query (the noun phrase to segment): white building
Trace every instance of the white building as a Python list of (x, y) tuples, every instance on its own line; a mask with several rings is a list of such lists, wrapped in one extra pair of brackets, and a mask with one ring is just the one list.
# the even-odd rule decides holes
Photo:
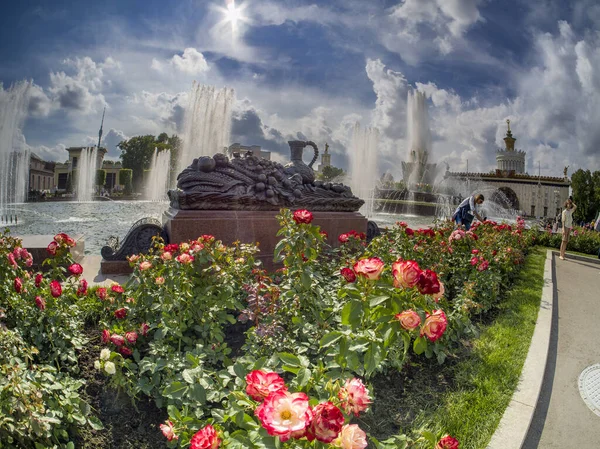
[(533, 176), (525, 173), (525, 152), (513, 148), (517, 139), (513, 137), (510, 127), (510, 123), (507, 119), (508, 129), (505, 139), (505, 149), (498, 150), (496, 154), (497, 167), (494, 172), (484, 173), (446, 172), (445, 178), (453, 178), (466, 181), (469, 179), (479, 181), (497, 188), (510, 202), (509, 207), (519, 211), (522, 215), (541, 218), (554, 217), (560, 214), (563, 206), (569, 196), (570, 181), (565, 167), (563, 177)]

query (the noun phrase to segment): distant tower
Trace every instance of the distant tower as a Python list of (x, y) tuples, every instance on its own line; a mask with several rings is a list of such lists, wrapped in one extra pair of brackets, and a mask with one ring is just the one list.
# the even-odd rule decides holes
[(104, 106), (103, 114), (101, 122), (101, 126), (99, 132), (99, 137), (97, 146), (98, 150), (100, 148), (101, 140), (103, 132), (103, 123), (105, 115), (105, 108)]
[(506, 120), (507, 126), (507, 130), (506, 137), (503, 139), (505, 143), (505, 150), (498, 150), (496, 154), (497, 166), (497, 170), (503, 174), (503, 176), (510, 175), (510, 173), (517, 174), (525, 174), (525, 152), (523, 151), (515, 150), (515, 146), (516, 138), (513, 137), (510, 127), (510, 120)]
[(327, 166), (331, 166), (331, 154), (328, 152), (329, 146), (327, 142), (325, 145), (325, 150), (323, 154), (321, 156), (321, 163), (318, 168), (318, 173), (322, 173), (323, 168)]

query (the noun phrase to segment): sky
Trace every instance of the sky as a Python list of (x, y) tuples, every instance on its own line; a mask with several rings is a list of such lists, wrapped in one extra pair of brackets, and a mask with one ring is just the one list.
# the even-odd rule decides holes
[(127, 0), (88, 1), (84, 0), (23, 0), (5, 5), (0, 20), (0, 78), (4, 90), (25, 79), (32, 83), (21, 140), (45, 160), (66, 161), (66, 147), (96, 144), (102, 112), (106, 106), (103, 143), (109, 150), (106, 158), (119, 159), (119, 141), (141, 134), (181, 134), (188, 95), (193, 82), (236, 89), (231, 141), (272, 150), (274, 159), (282, 161), (290, 157), (286, 141), (299, 138), (330, 146), (333, 165), (347, 169), (354, 123), (379, 129), (378, 170), (401, 178), (401, 164), (408, 152), (406, 113), (408, 91), (417, 90), (426, 93), (433, 138), (430, 160), (448, 164), (451, 170), (487, 172), (496, 168), (495, 155), (506, 132), (506, 119), (510, 119), (517, 148), (526, 151), (526, 171), (531, 175), (562, 176), (563, 168), (599, 170), (600, 162), (600, 3), (595, 0), (341, 0), (319, 1), (295, 0), (239, 0), (229, 6), (235, 9), (237, 21), (227, 15), (229, 0)]

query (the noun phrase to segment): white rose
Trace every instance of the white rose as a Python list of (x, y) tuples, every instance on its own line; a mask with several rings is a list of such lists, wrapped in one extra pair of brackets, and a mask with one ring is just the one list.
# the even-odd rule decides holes
[(109, 360), (111, 352), (108, 348), (104, 348), (103, 350), (102, 348), (100, 355), (100, 359), (105, 361)]
[(96, 360), (94, 363), (94, 365), (95, 369), (100, 370), (101, 368), (101, 364), (99, 360)]
[(107, 374), (111, 374), (109, 375), (115, 374), (116, 370), (116, 368), (113, 362), (107, 361), (104, 366), (104, 369)]

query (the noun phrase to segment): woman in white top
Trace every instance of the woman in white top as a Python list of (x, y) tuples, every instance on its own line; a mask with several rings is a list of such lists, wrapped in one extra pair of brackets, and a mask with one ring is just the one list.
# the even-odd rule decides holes
[(560, 259), (563, 260), (565, 259), (565, 253), (569, 239), (570, 234), (573, 224), (572, 214), (576, 210), (576, 206), (570, 197), (565, 204), (565, 208), (562, 213), (562, 241), (560, 249)]

